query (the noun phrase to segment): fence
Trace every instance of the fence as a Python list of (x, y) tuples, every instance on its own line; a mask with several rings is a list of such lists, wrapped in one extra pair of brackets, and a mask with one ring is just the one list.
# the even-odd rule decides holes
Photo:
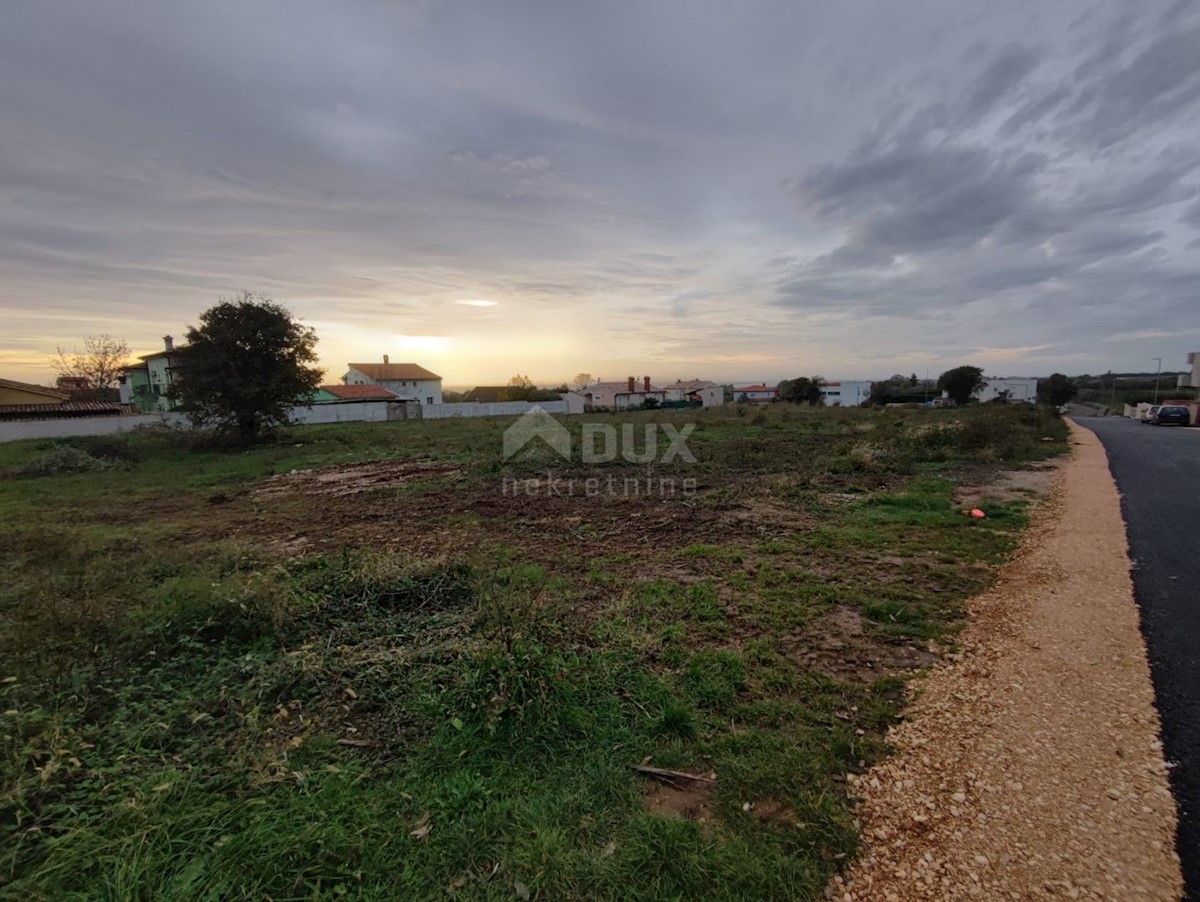
[[(410, 419), (440, 419), (463, 417), (518, 416), (537, 406), (550, 414), (583, 413), (582, 406), (564, 400), (535, 403), (523, 402), (467, 403), (420, 405), (413, 402), (387, 401), (370, 401), (323, 404), (292, 408), (292, 422), (301, 425), (358, 422), (383, 422)], [(188, 420), (180, 413), (156, 413), (137, 415), (9, 421), (0, 423), (0, 442), (79, 436), (116, 434), (144, 426), (163, 424), (186, 428)]]

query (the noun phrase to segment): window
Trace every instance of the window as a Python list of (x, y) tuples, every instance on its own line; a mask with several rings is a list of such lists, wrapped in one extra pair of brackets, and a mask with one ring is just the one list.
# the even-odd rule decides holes
[(426, 404), (431, 406), (434, 402), (434, 401), (432, 396), (427, 396), (426, 400)]

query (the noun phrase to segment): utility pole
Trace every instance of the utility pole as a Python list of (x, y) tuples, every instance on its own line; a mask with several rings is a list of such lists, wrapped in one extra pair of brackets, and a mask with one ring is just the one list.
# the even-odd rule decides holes
[(1151, 358), (1156, 360), (1158, 365), (1157, 367), (1156, 374), (1154, 394), (1154, 404), (1158, 405), (1159, 387), (1162, 359), (1160, 356), (1155, 358)]
[(929, 371), (927, 367), (925, 374), (924, 385), (925, 404), (927, 404), (929, 400)]

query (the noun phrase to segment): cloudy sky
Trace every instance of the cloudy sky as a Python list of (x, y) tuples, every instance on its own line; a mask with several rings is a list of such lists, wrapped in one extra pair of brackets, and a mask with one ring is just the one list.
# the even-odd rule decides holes
[(48, 354), (99, 331), (127, 337), (138, 353), (156, 348), (212, 302), (241, 288), (271, 293), (316, 327), (331, 378), (347, 360), (417, 360), (444, 374), (448, 386), (503, 381), (518, 371), (548, 383), (579, 373), (769, 381), (802, 373), (864, 379), (973, 362), (996, 374), (1133, 370), (1182, 368), (1185, 352), (1200, 348), (1200, 15), (1195, 2), (929, 0), (853, 2), (637, 0), (492, 2), (329, 0), (6, 0), (0, 33), (0, 377), (49, 381)]

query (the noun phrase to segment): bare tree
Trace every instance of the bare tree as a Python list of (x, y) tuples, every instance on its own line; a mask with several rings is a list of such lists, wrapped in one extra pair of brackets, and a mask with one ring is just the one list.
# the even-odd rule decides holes
[(130, 350), (126, 340), (104, 334), (84, 336), (83, 351), (73, 348), (69, 354), (61, 346), (57, 348), (57, 354), (49, 363), (59, 376), (78, 381), (80, 388), (95, 390), (111, 388), (117, 383), (118, 377), (129, 360)]
[(574, 378), (572, 383), (575, 389), (578, 391), (592, 384), (594, 380), (590, 373), (579, 373)]
[(528, 376), (518, 374), (512, 377), (505, 388), (501, 393), (501, 401), (529, 401), (536, 390), (536, 386)]

